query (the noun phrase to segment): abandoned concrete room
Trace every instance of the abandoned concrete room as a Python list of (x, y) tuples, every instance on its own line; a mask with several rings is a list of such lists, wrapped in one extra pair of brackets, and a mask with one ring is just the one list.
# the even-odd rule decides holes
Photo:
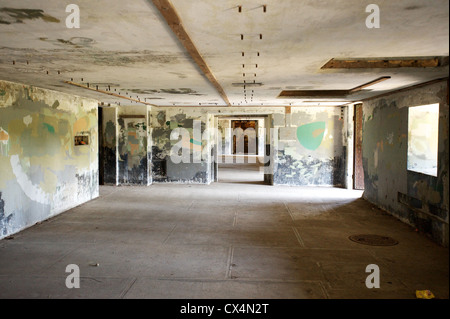
[(449, 3), (445, 0), (360, 1), (274, 0), (146, 0), (120, 1), (0, 0), (0, 299), (8, 299), (334, 299), (449, 299)]

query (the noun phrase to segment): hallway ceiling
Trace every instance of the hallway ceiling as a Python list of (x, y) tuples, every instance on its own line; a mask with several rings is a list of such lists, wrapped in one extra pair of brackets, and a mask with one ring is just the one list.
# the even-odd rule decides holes
[[(380, 28), (367, 28), (365, 22), (368, 15), (365, 8), (371, 1), (271, 0), (220, 1), (214, 0), (194, 1), (190, 0), (76, 1), (80, 9), (80, 28), (67, 28), (65, 22), (68, 15), (65, 8), (71, 1), (49, 0), (0, 0), (0, 79), (23, 83), (97, 99), (104, 103), (134, 104), (138, 101), (161, 106), (215, 106), (262, 105), (267, 106), (298, 105), (339, 105), (440, 78), (448, 77), (449, 31), (449, 4), (447, 0), (425, 0), (377, 1), (380, 11)], [(321, 68), (332, 59), (365, 62), (379, 60), (406, 61), (414, 64), (394, 67), (385, 61), (385, 66), (365, 64), (344, 68)], [(179, 20), (175, 27), (184, 30), (194, 47), (185, 48), (186, 42), (174, 33), (174, 26), (165, 14), (167, 6), (176, 13)], [(422, 58), (436, 58), (439, 64), (431, 66), (420, 65)], [(191, 56), (193, 48), (202, 57), (204, 68)], [(136, 102), (110, 95), (114, 94), (131, 98)], [(287, 96), (279, 97), (283, 90), (290, 92)], [(209, 77), (204, 74), (205, 66), (211, 73)]]

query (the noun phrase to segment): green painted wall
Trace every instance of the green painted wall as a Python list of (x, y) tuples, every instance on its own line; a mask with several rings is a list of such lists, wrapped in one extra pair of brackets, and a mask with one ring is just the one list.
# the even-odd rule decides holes
[(346, 161), (346, 154), (347, 136), (345, 132), (345, 108), (337, 107), (291, 107), (291, 113), (273, 115), (273, 126), (278, 129), (278, 142), (275, 146), (277, 151), (274, 166), (274, 185), (331, 186), (344, 186), (347, 172)]

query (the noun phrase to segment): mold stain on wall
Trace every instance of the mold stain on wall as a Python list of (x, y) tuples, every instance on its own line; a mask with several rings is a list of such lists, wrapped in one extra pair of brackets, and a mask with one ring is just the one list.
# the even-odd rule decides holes
[(24, 23), (25, 20), (30, 20), (41, 19), (46, 22), (56, 23), (60, 23), (60, 20), (50, 15), (46, 14), (43, 10), (39, 9), (28, 9), (16, 8), (2, 7), (0, 10), (0, 24), (8, 24), (6, 25), (17, 23)]
[[(179, 110), (163, 109), (159, 108), (152, 111), (152, 176), (154, 182), (202, 183), (207, 184), (211, 183), (210, 168), (210, 164), (205, 157), (208, 148), (202, 139), (206, 128), (206, 112), (197, 114), (191, 109)], [(190, 163), (173, 163), (170, 156), (172, 148), (180, 143), (183, 143), (182, 147), (189, 151)], [(184, 145), (182, 140), (171, 140), (171, 132), (179, 127), (189, 134), (189, 137)], [(197, 163), (193, 159), (202, 159)]]
[(134, 119), (130, 118), (119, 118), (118, 123), (120, 128), (119, 145), (119, 181), (123, 184), (142, 184), (147, 185), (148, 181), (148, 167), (147, 144), (147, 125), (143, 119), (137, 118)]
[[(103, 163), (104, 183), (116, 185), (117, 183), (117, 140), (116, 131), (115, 116), (109, 119), (106, 119), (107, 114), (106, 110), (104, 108), (103, 113), (103, 117), (106, 121), (106, 125), (103, 125), (103, 142), (102, 149)], [(114, 109), (111, 111), (115, 111)]]
[(346, 168), (345, 164), (346, 156), (346, 148), (343, 136), (344, 126), (338, 115), (340, 108), (292, 108), (292, 114), (285, 114), (284, 118), (279, 115), (274, 117), (274, 124), (280, 131), (277, 149), (277, 156), (275, 160), (273, 181), (275, 185), (326, 186), (343, 186), (345, 182)]
[(13, 217), (13, 214), (9, 214), (7, 217), (5, 214), (5, 202), (2, 198), (2, 194), (0, 191), (0, 236), (4, 236), (8, 234), (8, 232), (9, 224), (10, 224)]
[[(363, 160), (365, 187), (364, 198), (395, 216), (404, 222), (413, 226), (444, 246), (448, 246), (448, 120), (447, 83), (444, 81), (407, 91), (393, 94), (385, 97), (364, 102), (363, 107)], [(407, 162), (408, 154), (408, 109), (415, 106), (432, 104), (440, 103), (439, 120), (439, 132), (433, 134), (438, 136), (438, 174), (434, 176), (409, 170)]]
[(9, 147), (9, 135), (4, 129), (0, 127), (0, 155), (6, 156), (8, 155)]
[[(14, 232), (98, 196), (98, 182), (97, 147), (96, 139), (97, 133), (97, 101), (78, 98), (65, 94), (0, 80), (0, 89), (6, 93), (0, 97), (1, 150), (0, 155), (0, 190), (4, 204), (4, 216), (10, 216), (14, 213), (15, 219), (6, 226), (6, 234)], [(92, 144), (80, 147), (74, 145), (74, 136), (81, 133), (88, 134)]]

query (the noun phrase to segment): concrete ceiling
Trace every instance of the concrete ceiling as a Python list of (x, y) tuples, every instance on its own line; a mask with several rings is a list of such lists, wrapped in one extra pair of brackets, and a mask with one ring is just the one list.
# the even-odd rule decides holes
[[(155, 105), (217, 106), (237, 105), (305, 105), (318, 103), (336, 105), (377, 95), (393, 90), (448, 76), (448, 66), (426, 67), (337, 69), (320, 69), (331, 59), (341, 59), (449, 57), (449, 4), (447, 0), (421, 0), (377, 1), (380, 11), (380, 28), (367, 29), (365, 22), (367, 17), (366, 6), (374, 1), (268, 0), (202, 0), (172, 0), (168, 2), (181, 20), (181, 25), (217, 81), (216, 86), (210, 80), (171, 28), (153, 0), (120, 1), (0, 0), (0, 79), (19, 82), (93, 98), (105, 103), (136, 104), (131, 101), (107, 94), (115, 94)], [(384, 76), (391, 78), (365, 88), (350, 96), (332, 97), (315, 96), (299, 98), (278, 98), (281, 90), (349, 90)], [(66, 28), (66, 5), (76, 3), (80, 9), (80, 29)], [(241, 86), (244, 80), (248, 83), (257, 82), (257, 86)], [(93, 90), (78, 87), (66, 81), (89, 87)], [(223, 88), (226, 98), (217, 90), (217, 85)]]

